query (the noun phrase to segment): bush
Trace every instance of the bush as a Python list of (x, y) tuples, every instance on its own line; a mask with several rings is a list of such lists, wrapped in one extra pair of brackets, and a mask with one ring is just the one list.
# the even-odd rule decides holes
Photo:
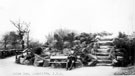
[[(50, 34), (48, 36), (46, 36), (47, 37), (47, 42), (45, 43), (45, 46), (48, 46), (54, 49), (57, 49), (59, 52), (63, 53), (63, 49), (65, 49), (65, 48), (73, 49), (76, 51), (80, 50), (80, 48), (85, 48), (87, 45), (95, 41), (96, 34), (92, 34), (92, 33), (82, 33), (77, 35), (75, 32), (64, 30), (61, 29), (56, 31), (54, 34)], [(77, 48), (77, 46), (80, 47), (80, 48)], [(85, 47), (84, 45), (86, 45)], [(75, 50), (77, 48), (77, 50)]]
[(54, 34), (49, 34), (47, 37), (46, 35), (47, 41), (45, 44), (49, 44), (47, 45), (53, 48), (55, 48), (59, 50), (63, 50), (63, 49), (65, 45), (64, 44), (65, 40), (66, 42), (70, 42), (69, 43), (72, 47), (74, 39), (76, 34), (75, 33), (68, 30), (58, 29), (60, 30), (56, 30)]
[(135, 58), (134, 55), (135, 55), (134, 50), (135, 52), (135, 38), (131, 39), (129, 39), (127, 35), (123, 33), (120, 32), (118, 38), (117, 37), (114, 41), (114, 45), (116, 46), (116, 49), (120, 49), (120, 52), (125, 54), (124, 55), (123, 58), (124, 56), (124, 61), (123, 62), (125, 65), (132, 64), (133, 66)]
[(29, 48), (34, 48), (43, 46), (42, 43), (38, 42), (40, 41), (35, 41), (31, 40), (29, 43)]

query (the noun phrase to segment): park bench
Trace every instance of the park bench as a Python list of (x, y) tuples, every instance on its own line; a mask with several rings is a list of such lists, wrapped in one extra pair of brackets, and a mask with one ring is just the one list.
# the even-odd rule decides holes
[[(50, 62), (49, 62), (52, 68), (53, 67), (60, 67), (58, 66), (63, 67), (67, 68), (68, 66), (68, 56), (51, 56), (50, 58)], [(81, 64), (82, 67), (82, 63), (78, 60), (74, 63), (79, 64)]]
[(68, 60), (68, 56), (51, 56), (50, 58), (50, 62), (48, 63), (52, 66), (50, 67), (58, 67), (59, 65), (63, 65), (63, 64), (67, 65)]

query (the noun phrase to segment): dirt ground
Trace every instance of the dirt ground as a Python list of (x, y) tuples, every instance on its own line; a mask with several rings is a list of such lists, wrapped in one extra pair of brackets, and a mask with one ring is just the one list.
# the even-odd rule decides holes
[(15, 61), (15, 57), (9, 57), (11, 58), (1, 59), (0, 60), (0, 76), (113, 76), (115, 72), (116, 72), (120, 69), (119, 68), (115, 68), (111, 66), (103, 66), (87, 67), (82, 67), (74, 69), (70, 71), (65, 71), (67, 70), (63, 68), (59, 68), (43, 67), (37, 67), (30, 65), (32, 66), (24, 65), (16, 64)]

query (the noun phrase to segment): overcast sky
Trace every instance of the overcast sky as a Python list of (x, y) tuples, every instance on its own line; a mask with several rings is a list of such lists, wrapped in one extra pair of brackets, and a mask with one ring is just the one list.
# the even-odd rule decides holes
[(94, 32), (107, 31), (115, 33), (119, 31), (123, 31), (127, 33), (131, 33), (134, 29), (135, 31), (135, 1), (133, 0), (0, 0), (0, 36), (4, 34), (5, 32), (13, 30), (16, 30), (16, 28), (11, 24), (9, 20), (18, 21), (18, 19), (22, 20), (23, 21), (29, 22), (31, 23), (30, 28), (31, 30), (30, 35), (31, 33), (31, 38), (42, 41), (46, 40), (45, 39), (45, 35), (46, 35), (52, 32), (57, 29), (61, 28), (65, 29), (69, 29), (74, 30), (80, 32)]

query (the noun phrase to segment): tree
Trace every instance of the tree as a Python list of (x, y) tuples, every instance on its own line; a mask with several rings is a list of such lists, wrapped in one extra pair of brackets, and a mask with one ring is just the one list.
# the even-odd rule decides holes
[(64, 41), (68, 41), (70, 43), (70, 47), (74, 46), (73, 45), (73, 42), (75, 38), (75, 35), (77, 35), (73, 32), (69, 30), (63, 29), (58, 29), (60, 30), (56, 30), (54, 34), (54, 40), (56, 40), (57, 41), (55, 45), (55, 49), (56, 48), (59, 50), (63, 50), (64, 46), (63, 43), (64, 45)]
[(13, 31), (12, 30), (9, 34), (8, 38), (9, 40), (9, 45), (10, 43), (13, 47), (12, 48), (16, 49), (16, 44), (18, 44), (19, 36)]
[(20, 42), (23, 50), (25, 48), (24, 44), (24, 40), (23, 37), (24, 39), (24, 34), (27, 34), (27, 48), (29, 44), (29, 31), (30, 33), (29, 27), (30, 23), (27, 23), (23, 21), (24, 22), (20, 22), (20, 20), (16, 22), (15, 22), (11, 20), (10, 22), (17, 28), (18, 36), (19, 34)]
[(9, 42), (8, 37), (9, 39), (9, 35), (7, 34), (6, 33), (3, 37), (2, 42), (3, 40), (4, 49), (6, 50), (7, 49), (7, 45)]
[(54, 48), (59, 49), (57, 50), (62, 50), (63, 48), (63, 40), (61, 36), (62, 35), (54, 34), (54, 38), (56, 41), (55, 46), (54, 44)]
[(66, 35), (68, 36), (66, 36), (67, 40), (70, 44), (70, 47), (73, 47), (73, 42), (75, 39), (75, 35), (77, 35), (73, 32), (70, 33)]
[(60, 29), (56, 30), (54, 34), (48, 34), (50, 35), (46, 36), (47, 40), (46, 44), (47, 44), (52, 47), (56, 47), (54, 48), (61, 50), (63, 49), (63, 42), (67, 39), (65, 38), (69, 36), (68, 35), (72, 32), (71, 31), (64, 29)]
[(45, 44), (49, 45), (51, 43), (53, 43), (51, 42), (55, 39), (54, 38), (52, 34), (47, 34), (49, 35), (45, 36), (47, 41)]
[(64, 37), (68, 35), (70, 32), (71, 34), (71, 31), (66, 29), (57, 29), (54, 34), (56, 34), (60, 37), (58, 38), (64, 39)]
[[(18, 41), (19, 41), (19, 36), (16, 34), (16, 32), (13, 31), (11, 31), (7, 33), (5, 35), (4, 34), (2, 39), (2, 44), (3, 44), (5, 50), (9, 48), (14, 48), (15, 49), (16, 48), (16, 44), (18, 44)], [(8, 45), (8, 46), (7, 46)], [(19, 45), (18, 46), (19, 46)]]

